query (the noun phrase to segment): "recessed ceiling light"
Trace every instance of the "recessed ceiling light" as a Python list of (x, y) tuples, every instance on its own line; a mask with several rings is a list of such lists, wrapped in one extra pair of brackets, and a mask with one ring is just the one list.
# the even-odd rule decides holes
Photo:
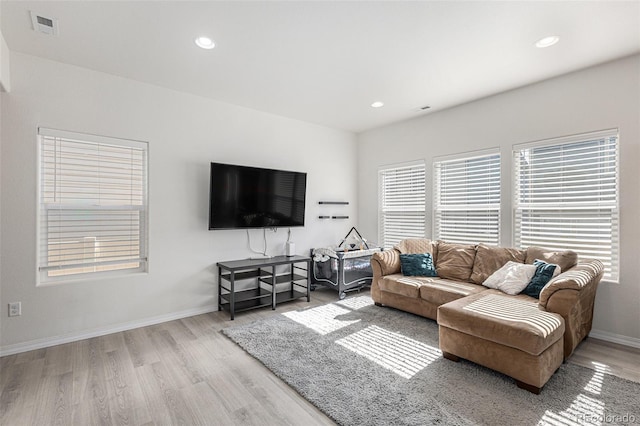
[(216, 46), (213, 40), (207, 37), (202, 36), (195, 39), (195, 41), (196, 45), (204, 49), (212, 49)]
[(371, 104), (371, 107), (375, 108), (379, 108), (384, 106), (384, 103), (380, 101), (376, 101)]
[(535, 46), (539, 48), (544, 48), (549, 47), (555, 44), (559, 41), (559, 37), (554, 35), (552, 36), (548, 36), (543, 38), (539, 40), (535, 43)]

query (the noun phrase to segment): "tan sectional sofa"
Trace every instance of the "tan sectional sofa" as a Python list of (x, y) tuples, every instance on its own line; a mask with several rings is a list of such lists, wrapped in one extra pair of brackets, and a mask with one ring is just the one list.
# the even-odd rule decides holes
[[(373, 275), (371, 295), (376, 305), (392, 307), (439, 321), (440, 348), (446, 358), (453, 360), (463, 358), (513, 377), (519, 387), (538, 393), (564, 360), (570, 356), (579, 342), (585, 338), (591, 330), (595, 292), (604, 270), (602, 263), (596, 260), (578, 260), (576, 253), (569, 251), (556, 251), (535, 247), (523, 249), (493, 247), (482, 244), (468, 245), (422, 239), (411, 239), (403, 241), (393, 249), (374, 254), (371, 260)], [(537, 259), (559, 265), (562, 272), (553, 278), (542, 288), (538, 299), (523, 294), (509, 295), (482, 285), (485, 280), (509, 261), (531, 264)], [(431, 253), (438, 277), (404, 276), (401, 271), (400, 253)]]

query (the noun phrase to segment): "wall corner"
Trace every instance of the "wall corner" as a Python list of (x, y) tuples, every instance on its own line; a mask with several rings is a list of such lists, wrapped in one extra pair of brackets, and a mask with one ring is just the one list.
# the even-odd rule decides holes
[(10, 51), (2, 34), (0, 31), (0, 91), (7, 92), (11, 92), (10, 75)]

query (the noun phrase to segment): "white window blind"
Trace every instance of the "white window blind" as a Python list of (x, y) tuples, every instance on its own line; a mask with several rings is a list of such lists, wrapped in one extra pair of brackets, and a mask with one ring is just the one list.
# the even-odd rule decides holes
[(41, 281), (50, 281), (70, 276), (119, 270), (146, 270), (147, 252), (147, 143), (39, 128), (40, 167), (39, 206), (39, 268)]
[(461, 157), (434, 162), (434, 235), (436, 239), (460, 243), (485, 243), (499, 246), (500, 228), (500, 155), (496, 150), (476, 155)]
[(425, 166), (423, 162), (386, 168), (379, 171), (379, 244), (385, 248), (391, 248), (405, 238), (421, 238), (425, 236)]
[(515, 175), (515, 217), (514, 226), (515, 246), (522, 247), (534, 245), (555, 249), (573, 249), (580, 257), (600, 259), (605, 265), (605, 277), (614, 281), (618, 279), (618, 142), (617, 129), (530, 144), (518, 145), (514, 151)]

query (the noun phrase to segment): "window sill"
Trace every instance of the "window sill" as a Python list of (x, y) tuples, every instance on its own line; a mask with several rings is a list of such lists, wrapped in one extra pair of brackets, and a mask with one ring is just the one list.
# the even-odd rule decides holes
[(38, 280), (36, 287), (51, 287), (60, 285), (93, 282), (108, 280), (115, 280), (131, 278), (135, 278), (148, 275), (149, 271), (135, 271), (122, 273), (121, 271), (116, 271), (121, 273), (107, 274), (103, 274), (79, 277), (62, 277), (59, 279), (49, 280)]

